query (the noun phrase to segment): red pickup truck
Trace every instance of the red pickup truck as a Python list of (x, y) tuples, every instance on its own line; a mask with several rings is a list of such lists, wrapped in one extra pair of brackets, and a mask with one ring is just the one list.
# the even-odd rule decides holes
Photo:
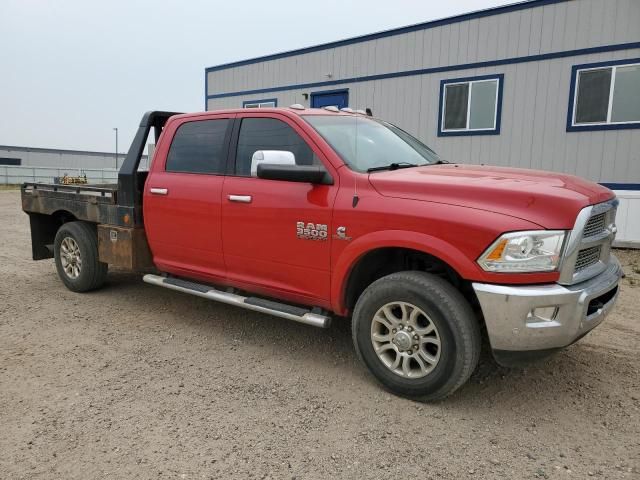
[[(617, 201), (611, 190), (573, 176), (530, 170), (449, 163), (402, 129), (379, 119), (334, 108), (310, 109), (295, 104), (289, 108), (229, 110), (190, 114), (146, 113), (118, 176), (118, 185), (64, 185), (29, 183), (22, 185), (22, 204), (30, 219), (34, 260), (54, 257), (60, 279), (71, 290), (82, 293), (104, 285), (109, 265), (144, 273), (144, 282), (319, 327), (327, 327), (332, 317), (351, 317), (353, 342), (359, 358), (381, 384), (399, 395), (426, 400), (442, 399), (464, 384), (476, 367), (484, 334), (498, 363), (512, 365), (549, 354), (578, 340), (601, 322), (616, 302), (621, 269), (611, 250)], [(157, 146), (149, 171), (138, 171), (141, 155), (152, 128)]]

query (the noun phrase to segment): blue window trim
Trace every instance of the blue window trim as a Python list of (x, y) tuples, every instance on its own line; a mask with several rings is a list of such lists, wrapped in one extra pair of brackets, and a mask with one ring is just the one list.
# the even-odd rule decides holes
[[(493, 135), (499, 135), (501, 128), (501, 119), (503, 92), (504, 74), (492, 74), (479, 76), (450, 79), (443, 79), (440, 83), (438, 119), (438, 137), (453, 136)], [(481, 80), (498, 80), (497, 104), (496, 113), (496, 121), (494, 129), (482, 130), (470, 130), (448, 131), (443, 131), (442, 127), (444, 107), (444, 92), (446, 84), (470, 82)]]
[(242, 108), (246, 108), (247, 103), (248, 104), (261, 103), (272, 102), (274, 103), (274, 107), (277, 107), (278, 103), (277, 98), (270, 98), (268, 99), (248, 100), (243, 101), (242, 104)]
[(312, 92), (310, 94), (310, 105), (313, 105), (313, 97), (317, 96), (318, 95), (333, 94), (346, 93), (347, 106), (349, 102), (349, 90), (348, 88), (344, 88), (342, 89), (324, 90)]
[(590, 131), (609, 130), (636, 129), (640, 128), (640, 121), (631, 123), (617, 124), (610, 124), (594, 125), (588, 124), (574, 125), (573, 122), (577, 76), (579, 70), (590, 68), (609, 67), (630, 64), (640, 64), (640, 58), (592, 63), (587, 64), (573, 65), (572, 68), (567, 116), (566, 131), (569, 132)]
[(210, 97), (209, 96), (209, 82), (208, 73), (205, 68), (205, 93), (204, 110), (208, 112), (208, 101)]
[(640, 191), (640, 183), (608, 183), (600, 183), (600, 185), (604, 186), (612, 190), (639, 191)]

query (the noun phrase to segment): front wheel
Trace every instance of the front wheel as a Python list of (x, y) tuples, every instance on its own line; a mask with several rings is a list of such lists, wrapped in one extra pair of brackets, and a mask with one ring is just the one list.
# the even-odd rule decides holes
[(106, 279), (108, 268), (107, 264), (99, 261), (98, 250), (98, 241), (95, 226), (84, 222), (75, 221), (63, 224), (56, 233), (54, 244), (54, 256), (58, 275), (68, 289), (75, 292), (84, 292), (96, 289), (102, 286)]
[(354, 345), (360, 359), (380, 383), (389, 390), (399, 395), (424, 401), (437, 400), (448, 396), (466, 382), (478, 363), (481, 345), (481, 338), (478, 322), (465, 298), (450, 284), (437, 276), (418, 271), (408, 271), (391, 274), (372, 283), (361, 295), (355, 307), (352, 322), (352, 332)]

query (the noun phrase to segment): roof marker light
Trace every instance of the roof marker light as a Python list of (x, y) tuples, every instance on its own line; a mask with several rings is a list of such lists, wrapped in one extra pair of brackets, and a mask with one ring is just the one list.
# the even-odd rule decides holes
[(289, 108), (297, 110), (303, 110), (306, 108), (302, 105), (297, 103), (295, 104), (291, 104)]
[(354, 110), (350, 108), (346, 107), (344, 108), (339, 109), (343, 112), (348, 113), (354, 113)]
[(340, 110), (335, 106), (326, 106), (322, 108), (324, 109), (335, 113), (339, 113)]
[(355, 109), (355, 113), (363, 115), (366, 115), (366, 111), (361, 109), (357, 109), (356, 111)]

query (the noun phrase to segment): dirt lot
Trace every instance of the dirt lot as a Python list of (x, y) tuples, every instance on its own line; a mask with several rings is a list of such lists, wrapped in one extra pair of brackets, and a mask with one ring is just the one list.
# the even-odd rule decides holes
[(107, 287), (92, 294), (72, 294), (58, 281), (52, 261), (31, 262), (27, 216), (20, 211), (18, 192), (0, 190), (0, 478), (82, 479), (97, 478), (418, 478), (422, 479), (495, 478), (640, 478), (640, 254), (620, 251), (627, 275), (616, 311), (595, 332), (545, 363), (520, 371), (498, 368), (486, 353), (471, 381), (447, 401), (429, 405), (399, 399), (380, 389), (358, 363), (351, 346), (348, 324), (338, 323), (324, 331), (142, 284), (138, 276), (114, 272)]

